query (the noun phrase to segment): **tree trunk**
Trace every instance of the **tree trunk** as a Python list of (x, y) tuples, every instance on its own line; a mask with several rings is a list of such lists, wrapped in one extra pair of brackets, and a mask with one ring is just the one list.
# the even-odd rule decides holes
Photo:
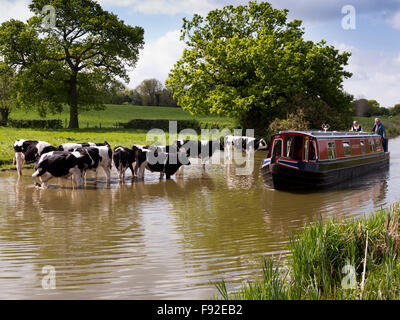
[(69, 90), (70, 100), (69, 104), (70, 110), (70, 114), (69, 129), (75, 129), (79, 128), (78, 113), (78, 104), (77, 83), (77, 75), (72, 75), (69, 82), (70, 86), (70, 92)]
[(10, 113), (10, 109), (6, 108), (1, 108), (0, 111), (1, 115), (0, 126), (6, 126), (8, 121), (8, 118)]

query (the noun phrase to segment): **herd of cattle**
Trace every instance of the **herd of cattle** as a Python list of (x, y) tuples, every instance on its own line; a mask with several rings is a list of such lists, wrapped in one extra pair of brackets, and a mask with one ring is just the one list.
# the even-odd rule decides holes
[(267, 144), (264, 139), (258, 139), (250, 137), (226, 136), (223, 143), (218, 140), (203, 140), (199, 141), (191, 140), (178, 140), (169, 146), (145, 146), (135, 145), (131, 148), (118, 146), (113, 149), (107, 142), (101, 143), (65, 143), (56, 148), (45, 141), (17, 140), (14, 144), (14, 162), (19, 176), (21, 176), (24, 163), (34, 163), (34, 172), (32, 177), (36, 186), (47, 188), (49, 180), (54, 177), (71, 177), (78, 188), (84, 185), (87, 170), (95, 171), (97, 177), (97, 169), (102, 166), (107, 178), (107, 182), (110, 182), (112, 165), (114, 163), (118, 173), (119, 180), (124, 182), (126, 169), (130, 169), (132, 176), (143, 180), (145, 170), (160, 173), (160, 179), (165, 175), (167, 180), (179, 170), (183, 170), (183, 165), (190, 165), (189, 157), (200, 158), (204, 168), (206, 160), (211, 157), (218, 150), (226, 150), (229, 158), (233, 148), (245, 150), (249, 154), (253, 151), (267, 149)]

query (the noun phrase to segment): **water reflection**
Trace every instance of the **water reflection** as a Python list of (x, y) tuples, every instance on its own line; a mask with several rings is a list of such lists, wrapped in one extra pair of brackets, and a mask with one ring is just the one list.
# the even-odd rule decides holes
[[(114, 178), (108, 186), (104, 179), (90, 178), (84, 190), (73, 190), (68, 180), (55, 179), (50, 190), (35, 189), (27, 169), (20, 180), (14, 172), (0, 173), (0, 298), (176, 298), (209, 298), (216, 293), (214, 282), (219, 279), (242, 281), (259, 274), (262, 256), (285, 254), (288, 235), (319, 217), (360, 215), (399, 199), (400, 192), (397, 188), (400, 178), (400, 158), (396, 153), (392, 154), (390, 172), (361, 178), (347, 186), (323, 192), (301, 193), (275, 191), (265, 187), (258, 169), (265, 154), (259, 152), (255, 160), (252, 175), (236, 176), (236, 165), (207, 165), (205, 172), (199, 164), (187, 167), (183, 178), (159, 181), (159, 174), (147, 174), (144, 182), (130, 181), (122, 185)], [(57, 273), (57, 290), (45, 290), (41, 288), (41, 268), (46, 265), (54, 265)], [(400, 139), (391, 141), (391, 148), (395, 151)]]

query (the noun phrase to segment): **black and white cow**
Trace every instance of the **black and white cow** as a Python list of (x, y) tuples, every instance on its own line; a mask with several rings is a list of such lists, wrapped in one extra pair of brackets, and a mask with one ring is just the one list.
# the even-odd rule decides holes
[(187, 154), (187, 155), (191, 157), (200, 158), (202, 163), (203, 169), (205, 169), (205, 163), (208, 159), (212, 157), (214, 153), (218, 150), (224, 150), (224, 147), (219, 140), (183, 140), (183, 144), (180, 150), (184, 150)]
[(138, 172), (137, 175), (138, 179), (144, 179), (144, 173), (146, 169), (152, 172), (160, 172), (160, 179), (162, 179), (165, 173), (166, 179), (170, 179), (170, 177), (176, 173), (183, 165), (190, 165), (190, 161), (184, 152), (178, 152), (176, 146), (167, 146), (165, 149), (169, 151), (168, 153), (163, 151), (163, 147), (153, 146), (142, 147), (134, 146), (133, 149), (136, 147), (135, 151), (136, 157), (136, 168), (138, 168)]
[[(87, 154), (83, 154), (79, 152), (56, 151), (52, 151), (41, 156), (39, 160), (35, 164), (35, 171), (32, 175), (33, 180), (35, 185), (40, 187), (47, 188), (49, 180), (54, 177), (68, 177), (73, 176), (73, 180), (78, 188), (82, 187), (84, 183), (83, 174), (84, 170), (91, 164), (91, 160)], [(36, 182), (39, 177), (41, 183)]]
[(98, 167), (102, 167), (106, 175), (106, 179), (109, 184), (111, 176), (112, 158), (112, 150), (108, 144), (103, 146), (98, 146), (82, 147), (74, 149), (73, 151), (76, 151), (89, 158), (90, 162), (84, 170), (84, 176), (86, 176), (86, 171), (89, 170), (94, 171), (97, 178), (97, 171)]
[(104, 143), (95, 143), (91, 142), (79, 143), (65, 143), (60, 145), (57, 149), (59, 151), (67, 151), (71, 152), (78, 148), (94, 147), (98, 146), (111, 146), (108, 144), (109, 143), (105, 141)]
[(231, 160), (233, 149), (241, 150), (246, 152), (247, 158), (252, 154), (250, 153), (260, 150), (264, 150), (268, 148), (268, 144), (264, 139), (260, 139), (252, 137), (244, 136), (225, 136), (224, 140), (224, 144), (226, 149), (226, 156)]
[(21, 139), (14, 142), (13, 146), (14, 150), (14, 155), (13, 164), (17, 164), (16, 165), (17, 172), (20, 177), (22, 174), (22, 168), (25, 163), (31, 163), (35, 162), (39, 159), (41, 155), (57, 149), (48, 143), (43, 141), (25, 140)]
[(136, 167), (136, 153), (137, 147), (133, 146), (132, 150), (126, 147), (118, 146), (114, 148), (113, 153), (113, 161), (118, 173), (119, 180), (123, 182), (125, 181), (125, 173), (128, 168), (130, 169), (132, 173), (132, 177), (136, 176), (135, 175), (135, 174), (133, 166), (134, 163)]

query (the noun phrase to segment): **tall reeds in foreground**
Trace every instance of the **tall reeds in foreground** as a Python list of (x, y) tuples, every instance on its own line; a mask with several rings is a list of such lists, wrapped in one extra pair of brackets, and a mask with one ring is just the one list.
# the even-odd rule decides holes
[(217, 298), (230, 299), (258, 300), (265, 299), (269, 300), (277, 299), (400, 299), (400, 232), (399, 223), (400, 215), (399, 202), (387, 209), (381, 210), (372, 215), (343, 220), (333, 219), (326, 221), (320, 220), (313, 224), (307, 226), (295, 236), (291, 236), (289, 244), (290, 253), (284, 270), (280, 262), (274, 264), (273, 259), (264, 259), (262, 277), (242, 285), (240, 289), (234, 292), (228, 293), (225, 282), (216, 284), (221, 296)]

